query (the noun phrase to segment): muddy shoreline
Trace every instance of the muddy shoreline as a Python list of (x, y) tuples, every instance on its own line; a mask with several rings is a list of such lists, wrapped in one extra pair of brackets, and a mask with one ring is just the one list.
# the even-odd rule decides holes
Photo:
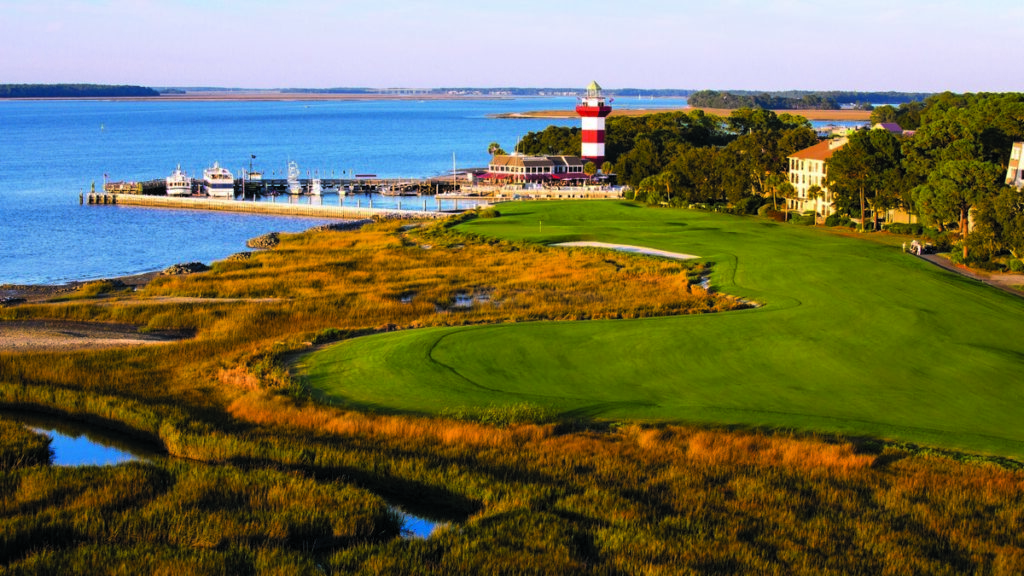
[(7, 306), (19, 304), (44, 302), (58, 296), (75, 292), (83, 286), (90, 283), (108, 281), (131, 290), (141, 289), (162, 272), (155, 271), (146, 273), (108, 278), (84, 281), (74, 281), (62, 284), (0, 284), (0, 306)]

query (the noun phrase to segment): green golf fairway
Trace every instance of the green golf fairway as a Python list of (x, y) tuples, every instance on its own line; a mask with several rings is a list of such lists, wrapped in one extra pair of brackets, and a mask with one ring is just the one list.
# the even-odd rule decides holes
[(304, 357), (298, 369), (307, 384), (322, 398), (356, 407), (431, 414), (447, 408), (485, 407), (528, 402), (579, 416), (778, 427), (906, 440), (929, 445), (1016, 457), (1024, 456), (1024, 341), (1017, 333), (1024, 324), (1024, 300), (944, 270), (890, 246), (826, 233), (822, 230), (706, 212), (642, 208), (624, 201), (512, 203), (499, 206), (501, 218), (470, 221), (464, 228), (484, 235), (548, 243), (583, 239), (628, 244), (699, 255), (715, 264), (712, 282), (716, 290), (758, 301), (762, 308), (727, 313), (633, 320), (532, 323), (402, 331), (346, 341)]

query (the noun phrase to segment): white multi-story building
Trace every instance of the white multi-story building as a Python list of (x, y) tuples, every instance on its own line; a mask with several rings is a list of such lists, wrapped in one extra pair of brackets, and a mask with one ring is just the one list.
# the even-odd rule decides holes
[[(789, 200), (788, 209), (803, 212), (813, 210), (817, 215), (828, 216), (834, 212), (833, 199), (827, 183), (827, 170), (826, 163), (833, 153), (848, 142), (848, 138), (839, 138), (821, 142), (811, 147), (796, 152), (788, 157), (789, 163), (789, 180), (796, 192), (796, 197)], [(812, 198), (808, 193), (813, 186), (818, 186), (821, 190), (817, 198)]]
[(1020, 188), (1024, 187), (1024, 162), (1022, 162), (1022, 156), (1024, 156), (1024, 142), (1015, 142), (1012, 147), (1005, 183), (1008, 185)]

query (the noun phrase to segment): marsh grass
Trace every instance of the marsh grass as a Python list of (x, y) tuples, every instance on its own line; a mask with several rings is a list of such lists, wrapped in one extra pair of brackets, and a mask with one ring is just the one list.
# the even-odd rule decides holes
[(169, 461), (160, 463), (130, 464), (113, 467), (37, 467), (18, 470), (3, 479), (10, 489), (0, 501), (0, 560), (7, 564), (23, 560), (26, 570), (60, 559), (77, 565), (79, 569), (61, 568), (67, 573), (93, 573), (104, 568), (94, 562), (110, 555), (108, 550), (96, 558), (78, 556), (96, 544), (150, 550), (149, 554), (122, 558), (142, 566), (154, 559), (148, 555), (163, 550), (245, 551), (250, 556), (265, 550), (287, 558), (289, 552), (315, 556), (355, 544), (395, 538), (400, 529), (400, 519), (379, 497), (341, 482), (320, 482), (293, 474), (268, 469), (246, 470), (230, 466), (209, 466)]
[(23, 467), (48, 464), (52, 461), (51, 441), (47, 436), (32, 431), (19, 424), (0, 418), (0, 471)]
[[(397, 225), (378, 225), (364, 231), (284, 235), (278, 248), (186, 277), (162, 277), (131, 297), (2, 309), (3, 318), (58, 318), (132, 323), (152, 329), (194, 329), (196, 338), (166, 346), (70, 353), (0, 354), (0, 406), (44, 410), (114, 428), (158, 442), (179, 459), (106, 468), (54, 468), (37, 458), (17, 459), (0, 473), (0, 560), (9, 574), (93, 573), (592, 574), (1015, 574), (1024, 572), (1024, 473), (985, 463), (965, 463), (900, 446), (765, 431), (634, 424), (597, 426), (566, 422), (535, 405), (450, 410), (447, 417), (408, 416), (321, 406), (298, 395), (282, 360), (313, 345), (390, 329), (494, 322), (633, 317), (733, 309), (741, 303), (695, 286), (708, 273), (707, 264), (690, 265), (594, 250), (559, 250), (457, 234), (444, 225), (401, 231)], [(400, 522), (381, 497), (410, 509), (424, 508), (452, 522), (427, 540), (400, 540)], [(0, 455), (38, 449), (40, 439), (0, 423)], [(488, 293), (490, 300), (457, 310), (451, 304), (459, 293)], [(210, 298), (201, 302), (146, 301), (157, 296)]]

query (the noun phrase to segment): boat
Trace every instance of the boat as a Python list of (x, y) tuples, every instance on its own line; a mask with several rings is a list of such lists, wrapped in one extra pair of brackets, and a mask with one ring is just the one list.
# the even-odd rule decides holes
[(419, 192), (404, 187), (400, 185), (389, 185), (385, 186), (380, 186), (379, 193), (384, 196), (417, 196)]
[(234, 178), (230, 171), (225, 168), (221, 167), (216, 161), (213, 166), (204, 171), (204, 191), (206, 195), (210, 197), (229, 198), (234, 198), (235, 194)]
[(187, 196), (192, 194), (192, 179), (181, 169), (179, 164), (172, 174), (166, 178), (166, 194), (169, 196)]
[(310, 182), (308, 190), (310, 195), (319, 196), (323, 194), (323, 190), (322, 181), (320, 178), (313, 178)]
[(298, 195), (302, 193), (300, 179), (299, 181), (300, 172), (296, 162), (289, 160), (287, 174), (287, 193), (294, 195)]

